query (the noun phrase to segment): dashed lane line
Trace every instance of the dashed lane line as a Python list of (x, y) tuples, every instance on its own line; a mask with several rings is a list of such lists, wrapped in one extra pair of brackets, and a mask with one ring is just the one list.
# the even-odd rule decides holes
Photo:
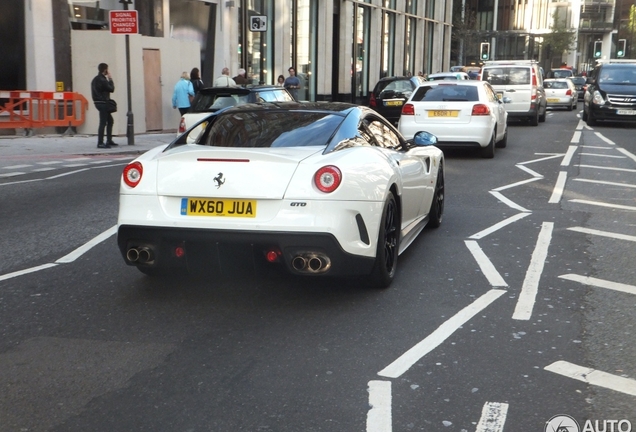
[(542, 274), (549, 247), (551, 240), (554, 223), (550, 222), (543, 222), (534, 251), (532, 255), (530, 264), (526, 274), (512, 318), (518, 320), (529, 320), (532, 314), (537, 295), (540, 278)]
[(623, 210), (627, 210), (636, 211), (636, 206), (630, 206), (614, 204), (587, 200), (573, 199), (568, 201), (570, 202), (590, 205), (597, 206), (616, 209)]
[(8, 169), (6, 170), (13, 169), (21, 169), (30, 167), (33, 165), (27, 164), (21, 164), (20, 165), (16, 165), (1, 167), (4, 169)]
[(545, 367), (544, 370), (600, 387), (631, 395), (636, 397), (636, 380), (623, 377), (586, 367), (581, 366), (565, 361), (557, 361)]
[(412, 367), (415, 363), (442, 343), (458, 329), (476, 315), (482, 311), (507, 291), (498, 289), (492, 289), (483, 295), (438, 327), (434, 332), (414, 346), (392, 363), (378, 373), (378, 375), (390, 378), (398, 378)]
[(636, 169), (630, 169), (622, 168), (610, 167), (594, 165), (587, 165), (581, 164), (576, 166), (583, 168), (591, 168), (603, 170), (626, 172), (636, 173)]
[(512, 216), (494, 225), (471, 236), (469, 238), (474, 240), (478, 240), (502, 228), (523, 218), (531, 214), (532, 213), (526, 212), (522, 212)]
[(507, 415), (509, 404), (496, 402), (487, 402), (482, 409), (481, 417), (477, 425), (476, 432), (502, 432), (503, 430)]
[(567, 172), (561, 171), (558, 175), (551, 197), (549, 199), (548, 203), (554, 204), (555, 203), (559, 203), (562, 197), (567, 179)]
[(560, 165), (563, 166), (569, 166), (573, 157), (575, 153), (578, 148), (578, 146), (569, 146), (563, 159)]
[(579, 131), (575, 131), (571, 140), (571, 143), (576, 144), (578, 144), (580, 141), (581, 133), (583, 132)]
[(489, 259), (480, 247), (476, 241), (468, 240), (464, 242), (479, 266), (482, 272), (492, 287), (507, 287), (508, 285)]
[(581, 152), (580, 155), (585, 156), (599, 157), (608, 158), (625, 159), (628, 157), (624, 156), (612, 155), (598, 154)]
[(575, 181), (592, 183), (596, 184), (600, 184), (614, 186), (632, 188), (636, 188), (636, 184), (630, 184), (614, 182), (597, 180), (585, 179), (578, 178), (576, 179), (572, 179)]
[(581, 227), (571, 227), (567, 229), (569, 230), (579, 232), (587, 234), (607, 237), (615, 239), (630, 241), (636, 242), (636, 236), (627, 235), (618, 233), (611, 232), (592, 229)]
[(560, 278), (572, 281), (577, 282), (584, 285), (598, 287), (626, 293), (636, 295), (636, 286), (629, 285), (611, 281), (585, 276), (573, 274), (567, 274), (559, 276)]
[(372, 380), (368, 382), (369, 404), (370, 409), (367, 413), (366, 432), (392, 432), (392, 408), (391, 381)]
[(514, 209), (518, 210), (522, 212), (530, 212), (529, 210), (517, 204), (500, 193), (496, 191), (491, 191), (488, 193), (490, 193), (503, 203)]

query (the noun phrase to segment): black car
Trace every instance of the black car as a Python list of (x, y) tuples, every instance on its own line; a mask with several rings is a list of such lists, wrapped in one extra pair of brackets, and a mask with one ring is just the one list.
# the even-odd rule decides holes
[(376, 84), (369, 98), (369, 106), (395, 125), (397, 124), (401, 114), (402, 107), (409, 98), (412, 92), (421, 84), (426, 82), (425, 77), (415, 76), (401, 76), (397, 77), (389, 77), (381, 78)]
[(598, 120), (605, 121), (636, 123), (636, 60), (613, 60), (599, 62), (587, 79), (587, 88), (584, 98), (584, 109), (582, 118), (590, 126), (595, 125)]
[(574, 84), (577, 92), (578, 100), (584, 100), (584, 96), (586, 87), (586, 77), (577, 76), (569, 78)]
[(191, 126), (208, 114), (227, 107), (241, 105), (249, 103), (270, 102), (285, 102), (294, 101), (294, 98), (288, 90), (282, 87), (267, 85), (248, 85), (239, 87), (210, 87), (201, 89), (194, 99), (188, 112), (181, 117), (178, 133), (183, 133)]

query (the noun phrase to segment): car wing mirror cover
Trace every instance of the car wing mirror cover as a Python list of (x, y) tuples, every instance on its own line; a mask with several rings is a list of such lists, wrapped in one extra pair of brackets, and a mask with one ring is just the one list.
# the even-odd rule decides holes
[(428, 132), (424, 131), (419, 131), (414, 135), (413, 139), (413, 143), (417, 146), (433, 146), (437, 144), (438, 140), (436, 136)]
[(503, 103), (506, 104), (513, 102), (511, 101), (513, 100), (509, 97), (503, 97), (502, 100)]

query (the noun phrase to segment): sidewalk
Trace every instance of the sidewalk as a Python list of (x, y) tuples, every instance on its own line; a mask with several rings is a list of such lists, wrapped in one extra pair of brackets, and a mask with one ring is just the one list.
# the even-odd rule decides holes
[(159, 132), (134, 135), (134, 145), (128, 145), (128, 140), (126, 136), (117, 136), (112, 139), (120, 145), (109, 149), (97, 148), (97, 135), (80, 135), (80, 134), (65, 136), (57, 134), (28, 136), (6, 135), (0, 135), (0, 159), (13, 159), (30, 156), (83, 155), (110, 154), (141, 154), (159, 145), (167, 144), (173, 141), (177, 136), (176, 132)]

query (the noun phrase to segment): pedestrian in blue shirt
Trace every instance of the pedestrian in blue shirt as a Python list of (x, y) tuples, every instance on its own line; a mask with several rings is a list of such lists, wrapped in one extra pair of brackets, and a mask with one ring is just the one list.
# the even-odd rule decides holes
[(296, 76), (295, 69), (291, 66), (288, 70), (290, 76), (286, 78), (283, 84), (284, 88), (288, 89), (291, 94), (295, 100), (298, 100), (298, 89), (300, 89), (301, 85), (300, 79)]
[(183, 72), (181, 77), (179, 81), (175, 85), (173, 94), (172, 98), (172, 102), (173, 108), (178, 108), (181, 114), (182, 115), (188, 112), (191, 105), (192, 100), (194, 97), (194, 89), (188, 72)]

